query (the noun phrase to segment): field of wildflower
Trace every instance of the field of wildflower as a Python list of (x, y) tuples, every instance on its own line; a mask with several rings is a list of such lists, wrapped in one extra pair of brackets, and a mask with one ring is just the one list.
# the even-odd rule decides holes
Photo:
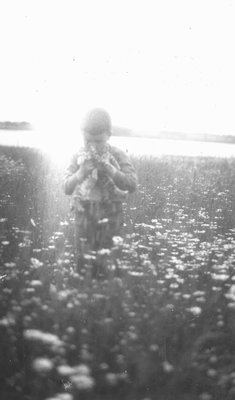
[[(78, 272), (75, 267), (73, 241), (73, 216), (69, 211), (69, 199), (62, 193), (63, 165), (58, 167), (43, 153), (25, 148), (2, 147), (0, 155), (0, 342), (0, 400), (231, 400), (235, 398), (235, 159), (167, 157), (132, 157), (139, 179), (138, 191), (124, 204), (125, 234), (123, 238), (114, 237), (112, 250), (104, 249), (86, 255), (86, 266)], [(103, 279), (94, 279), (91, 272), (91, 263), (96, 257), (103, 262), (104, 274)]]

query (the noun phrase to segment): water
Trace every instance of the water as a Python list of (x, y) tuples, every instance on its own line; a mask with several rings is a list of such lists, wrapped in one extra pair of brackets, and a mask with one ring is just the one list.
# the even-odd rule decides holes
[(164, 155), (185, 156), (189, 156), (196, 157), (194, 156), (217, 157), (235, 157), (235, 144), (208, 142), (193, 141), (175, 140), (152, 139), (136, 138), (119, 138), (115, 137), (113, 140), (113, 144), (126, 149), (131, 153), (137, 153), (143, 155), (143, 154), (150, 155)]
[[(235, 157), (235, 144), (193, 141), (173, 140), (153, 139), (118, 137), (112, 137), (110, 143), (126, 151), (130, 154), (147, 155), (163, 155), (186, 156), (223, 157)], [(82, 144), (81, 138), (74, 135), (59, 133), (51, 134), (51, 132), (25, 131), (16, 131), (0, 130), (0, 145), (19, 146), (23, 146), (39, 148), (50, 154), (51, 157), (57, 162), (62, 162), (68, 159), (73, 152)]]

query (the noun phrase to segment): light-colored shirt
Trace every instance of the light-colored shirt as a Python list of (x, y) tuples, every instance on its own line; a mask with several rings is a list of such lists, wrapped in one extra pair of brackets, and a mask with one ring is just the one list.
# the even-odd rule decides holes
[[(127, 191), (131, 193), (135, 191), (137, 186), (137, 176), (134, 168), (127, 154), (121, 150), (113, 146), (109, 146), (110, 154), (114, 157), (118, 164), (119, 168), (116, 172), (114, 176), (113, 180), (118, 189), (122, 191)], [(79, 167), (78, 158), (79, 160), (79, 152), (76, 152), (72, 157), (71, 161), (66, 171), (64, 181), (64, 190), (66, 195), (72, 195), (76, 198), (76, 187), (74, 187), (74, 182), (73, 175), (78, 171)], [(97, 201), (102, 201), (103, 196), (105, 191), (105, 187), (103, 187), (97, 179), (96, 195)], [(122, 201), (121, 196), (118, 196), (118, 192), (108, 200), (113, 201)]]

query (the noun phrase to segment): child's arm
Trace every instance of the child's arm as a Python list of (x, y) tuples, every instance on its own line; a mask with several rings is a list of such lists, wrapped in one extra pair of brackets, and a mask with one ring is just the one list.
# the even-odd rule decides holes
[(112, 147), (111, 150), (112, 154), (115, 158), (119, 164), (120, 170), (116, 168), (110, 164), (107, 168), (107, 172), (112, 178), (114, 182), (117, 186), (120, 189), (125, 191), (126, 190), (130, 192), (130, 193), (135, 191), (137, 186), (137, 176), (135, 170), (130, 161), (128, 155), (127, 157), (126, 153), (121, 150), (114, 147)]
[(66, 195), (71, 195), (77, 185), (82, 183), (85, 178), (91, 173), (94, 168), (93, 162), (91, 160), (87, 160), (85, 161), (80, 165), (77, 164), (77, 154), (72, 157), (72, 158), (71, 162), (68, 167), (65, 174), (64, 183), (63, 188), (64, 186), (64, 191)]
[(120, 157), (118, 161), (119, 162), (120, 170), (117, 170), (115, 174), (113, 179), (116, 185), (122, 190), (127, 190), (131, 193), (135, 191), (137, 186), (137, 175), (133, 166), (130, 161), (128, 156), (123, 152), (119, 151), (121, 152), (119, 153)]

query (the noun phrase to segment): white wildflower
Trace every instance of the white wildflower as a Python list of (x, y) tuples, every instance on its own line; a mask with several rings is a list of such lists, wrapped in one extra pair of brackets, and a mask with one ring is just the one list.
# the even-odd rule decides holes
[(89, 254), (84, 254), (84, 259), (89, 260), (94, 260), (97, 258), (93, 255)]
[(218, 357), (216, 355), (212, 355), (209, 360), (209, 362), (213, 364), (217, 362), (218, 361)]
[(63, 342), (55, 335), (50, 333), (46, 333), (35, 329), (28, 329), (24, 331), (23, 335), (25, 339), (39, 341), (43, 342), (43, 343), (57, 347), (59, 347), (63, 345)]
[(57, 294), (58, 301), (59, 300), (66, 300), (68, 297), (69, 296), (69, 292), (65, 290), (61, 290), (63, 291), (59, 291)]
[(34, 220), (33, 219), (32, 217), (30, 220), (30, 221), (33, 226), (36, 227), (36, 224)]
[(163, 364), (163, 368), (164, 372), (169, 373), (173, 372), (174, 368), (174, 366), (167, 361), (164, 361)]
[(171, 283), (169, 287), (172, 289), (178, 288), (180, 286), (176, 283)]
[(42, 286), (42, 282), (38, 280), (33, 280), (30, 282), (30, 286), (36, 287), (41, 286)]
[(104, 249), (100, 249), (97, 253), (100, 255), (110, 255), (111, 252), (110, 249), (108, 249), (102, 248)]
[(196, 316), (200, 315), (202, 311), (201, 307), (195, 306), (192, 307), (187, 309), (187, 311), (188, 311), (194, 315)]
[(200, 297), (205, 295), (205, 291), (197, 291), (193, 293), (193, 296), (197, 297), (198, 295)]
[(206, 393), (202, 393), (199, 397), (199, 400), (212, 400), (212, 395), (208, 393), (204, 392)]
[(231, 286), (228, 293), (224, 295), (226, 296), (225, 297), (231, 300), (235, 301), (235, 285), (231, 285)]
[(58, 371), (59, 375), (64, 376), (70, 376), (74, 374), (75, 370), (74, 368), (67, 365), (61, 365), (57, 367), (57, 373)]
[(33, 253), (41, 253), (42, 251), (42, 249), (33, 249)]
[(43, 358), (36, 358), (33, 362), (33, 369), (37, 372), (41, 373), (45, 373), (50, 372), (53, 368), (54, 367), (53, 363), (50, 359), (43, 357), (45, 358), (41, 357)]
[(108, 218), (104, 218), (102, 219), (101, 219), (97, 222), (100, 224), (107, 224), (109, 220)]
[(27, 288), (24, 290), (28, 293), (35, 293), (35, 288)]
[(216, 370), (211, 368), (212, 369), (208, 369), (207, 373), (208, 377), (214, 378), (217, 374), (217, 371)]
[(226, 274), (217, 274), (213, 273), (212, 275), (212, 279), (215, 280), (221, 281), (225, 281), (229, 279), (229, 276)]
[(145, 274), (143, 272), (133, 271), (128, 271), (128, 274), (132, 276), (139, 277), (141, 277)]
[(35, 268), (36, 269), (44, 265), (43, 264), (43, 263), (39, 261), (39, 260), (35, 258), (32, 258), (30, 259), (32, 268)]
[(7, 262), (3, 265), (7, 268), (12, 268), (16, 267), (16, 263), (12, 262)]
[(77, 375), (88, 375), (86, 376), (90, 375), (91, 371), (89, 367), (85, 364), (82, 364), (75, 366), (74, 369)]
[(54, 236), (57, 237), (64, 236), (64, 233), (60, 231), (56, 232), (55, 231)]
[(72, 395), (68, 393), (61, 393), (57, 394), (57, 399), (60, 400), (73, 400), (73, 395)]
[(109, 368), (108, 364), (104, 363), (101, 363), (100, 365), (100, 369), (104, 371), (107, 371)]
[(110, 386), (116, 386), (118, 383), (119, 378), (117, 374), (113, 373), (109, 372), (111, 373), (108, 373), (105, 375), (105, 379)]
[(115, 246), (120, 245), (122, 245), (124, 241), (124, 239), (122, 237), (118, 236), (114, 236), (112, 239), (113, 243)]
[(138, 335), (134, 332), (128, 332), (128, 335), (129, 339), (134, 341), (138, 339)]
[(95, 382), (93, 378), (91, 376), (87, 375), (75, 375), (71, 377), (71, 381), (72, 383), (77, 389), (83, 391), (81, 390), (87, 391), (93, 389), (94, 385), (95, 387)]
[(235, 310), (235, 302), (231, 302), (227, 304), (228, 308), (233, 309), (231, 310)]
[(14, 316), (8, 315), (5, 317), (3, 317), (0, 321), (0, 326), (4, 326), (6, 327), (15, 325), (15, 319), (12, 317)]
[(184, 294), (181, 296), (185, 299), (190, 299), (191, 297), (191, 295), (189, 294)]
[(153, 344), (149, 346), (150, 351), (155, 352), (157, 352), (159, 350), (159, 346), (157, 344)]
[(62, 226), (68, 226), (69, 225), (68, 221), (61, 221), (60, 224)]

